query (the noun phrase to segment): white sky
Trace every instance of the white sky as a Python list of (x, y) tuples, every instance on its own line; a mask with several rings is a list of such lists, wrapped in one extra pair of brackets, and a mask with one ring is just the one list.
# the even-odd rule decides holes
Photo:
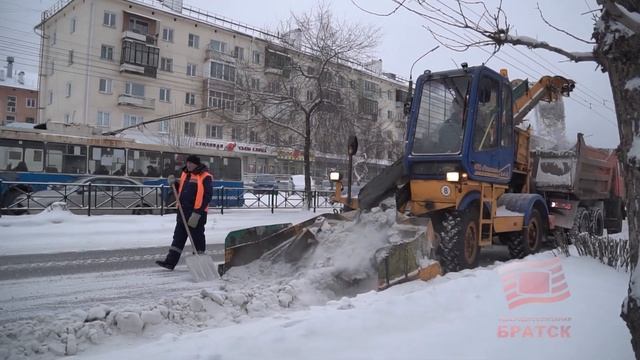
[[(577, 81), (576, 91), (565, 101), (567, 117), (567, 136), (570, 141), (575, 141), (577, 132), (583, 132), (589, 144), (604, 147), (615, 147), (619, 142), (612, 97), (607, 76), (597, 69), (594, 63), (570, 63), (560, 56), (540, 50), (533, 51), (521, 47), (504, 49), (486, 64), (494, 69), (509, 68), (510, 78), (526, 78), (536, 80), (543, 75), (562, 75)], [(383, 69), (408, 78), (411, 65), (417, 58), (438, 44), (422, 26), (427, 22), (402, 9), (391, 17), (378, 17), (361, 12), (348, 0), (329, 2), (337, 17), (366, 24), (374, 24), (380, 27), (383, 35), (376, 56), (383, 59)], [(0, 13), (0, 59), (4, 60), (12, 52), (16, 57), (16, 66), (29, 66), (33, 68), (37, 65), (37, 47), (29, 50), (14, 44), (21, 39), (35, 44), (39, 39), (33, 34), (32, 28), (39, 18), (39, 10), (49, 6), (53, 0), (0, 0), (3, 9)], [(318, 0), (282, 0), (274, 1), (254, 0), (232, 1), (187, 0), (184, 2), (223, 16), (258, 27), (274, 29), (293, 12), (300, 13), (311, 9)], [(544, 40), (572, 51), (590, 51), (591, 45), (581, 43), (549, 28), (539, 17), (535, 1), (507, 1), (503, 4), (509, 20), (518, 35), (524, 35)], [(594, 0), (537, 0), (549, 21), (584, 39), (589, 39), (593, 28), (592, 14), (587, 12), (598, 7)], [(487, 61), (488, 54), (478, 49), (457, 54), (443, 47), (418, 62), (414, 69), (414, 78), (426, 68), (434, 71), (447, 70), (464, 61), (475, 66)], [(390, 0), (355, 0), (361, 6), (376, 12), (388, 12), (396, 5)], [(441, 0), (452, 4), (452, 0)]]

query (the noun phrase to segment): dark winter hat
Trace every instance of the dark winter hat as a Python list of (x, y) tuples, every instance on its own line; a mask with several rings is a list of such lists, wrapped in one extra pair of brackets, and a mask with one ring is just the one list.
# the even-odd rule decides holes
[(200, 158), (198, 156), (194, 155), (191, 155), (187, 157), (186, 161), (189, 162), (190, 162), (196, 165), (200, 165), (201, 163)]

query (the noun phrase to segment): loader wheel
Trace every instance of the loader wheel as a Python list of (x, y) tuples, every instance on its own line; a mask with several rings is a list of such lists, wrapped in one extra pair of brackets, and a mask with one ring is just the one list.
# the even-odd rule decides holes
[(593, 208), (589, 211), (589, 215), (591, 223), (590, 229), (589, 233), (598, 236), (602, 236), (604, 233), (604, 220), (602, 210), (599, 208)]
[(466, 211), (450, 213), (445, 215), (445, 219), (440, 232), (440, 241), (438, 251), (440, 261), (444, 272), (452, 272), (475, 267), (478, 265), (479, 257), (478, 234), (479, 229), (478, 222), (478, 210), (474, 208)]
[(520, 259), (537, 252), (540, 250), (542, 244), (544, 228), (539, 211), (533, 208), (529, 225), (520, 232), (516, 233), (508, 243), (507, 243), (510, 254), (512, 258)]

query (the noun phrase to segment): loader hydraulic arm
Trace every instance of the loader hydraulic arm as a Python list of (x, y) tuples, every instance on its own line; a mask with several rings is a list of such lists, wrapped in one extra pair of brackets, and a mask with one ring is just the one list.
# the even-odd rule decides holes
[[(551, 102), (557, 100), (560, 95), (568, 96), (575, 86), (575, 82), (560, 76), (543, 76), (539, 81), (529, 88), (526, 83), (523, 84), (526, 88), (522, 95), (515, 97), (513, 103), (513, 114), (514, 124), (517, 125), (521, 123), (526, 115), (541, 101)], [(514, 90), (514, 95), (518, 92)]]

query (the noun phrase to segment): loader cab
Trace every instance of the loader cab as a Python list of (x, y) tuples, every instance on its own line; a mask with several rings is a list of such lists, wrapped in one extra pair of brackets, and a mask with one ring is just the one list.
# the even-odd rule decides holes
[(494, 183), (508, 183), (511, 178), (514, 159), (512, 101), (512, 90), (508, 79), (500, 74), (484, 66), (480, 66), (436, 73), (426, 72), (418, 78), (409, 118), (405, 155), (405, 169), (411, 179), (447, 179), (447, 174), (462, 177), (466, 175), (469, 179)]

